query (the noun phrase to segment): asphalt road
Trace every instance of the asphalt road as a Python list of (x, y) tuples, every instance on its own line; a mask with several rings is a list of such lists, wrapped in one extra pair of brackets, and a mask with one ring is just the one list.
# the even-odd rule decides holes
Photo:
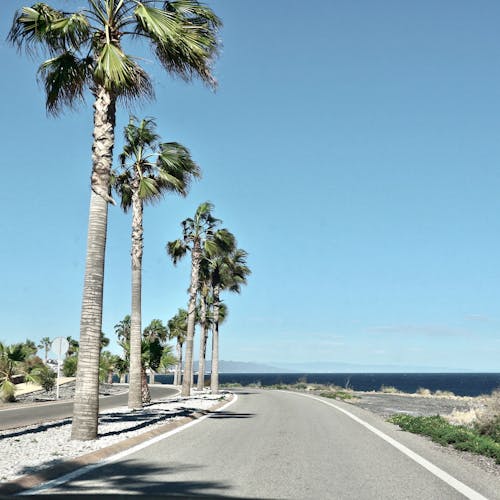
[[(470, 498), (500, 498), (500, 478), (419, 436), (405, 433), (365, 410), (334, 401), (335, 408), (325, 399), (320, 401), (295, 394), (276, 391), (253, 391), (239, 392), (238, 401), (227, 409), (143, 449), (41, 493), (91, 494), (141, 494), (150, 496), (189, 496), (217, 498), (237, 498), (364, 499), (424, 499), (440, 500)], [(439, 468), (431, 472), (375, 432), (381, 432), (401, 443)], [(354, 415), (354, 419), (343, 413), (342, 408)], [(458, 491), (465, 485), (466, 497)], [(443, 480), (436, 471), (445, 472)], [(374, 427), (369, 430), (363, 422)]]
[[(15, 428), (71, 417), (73, 412), (73, 401), (61, 401), (50, 403), (36, 403), (13, 408), (4, 408), (0, 409), (0, 430)], [(104, 396), (100, 398), (100, 410), (105, 410), (121, 406), (126, 406), (128, 399), (128, 392), (122, 394), (110, 396)], [(152, 399), (156, 399), (171, 396), (177, 393), (177, 389), (156, 384), (150, 387)]]

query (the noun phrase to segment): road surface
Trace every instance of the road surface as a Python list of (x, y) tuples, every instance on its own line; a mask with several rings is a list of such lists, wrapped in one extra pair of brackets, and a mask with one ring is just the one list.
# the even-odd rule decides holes
[[(7, 406), (0, 409), (0, 430), (15, 428), (35, 424), (71, 417), (73, 412), (73, 401), (59, 401), (61, 402), (37, 403), (11, 408)], [(100, 410), (104, 410), (127, 405), (128, 393), (124, 392), (123, 394), (100, 397)], [(152, 399), (156, 399), (175, 395), (179, 390), (167, 386), (156, 384), (150, 386)]]
[[(237, 402), (223, 411), (143, 449), (40, 493), (93, 494), (141, 494), (150, 496), (189, 496), (217, 498), (279, 498), (359, 500), (396, 499), (441, 500), (471, 498), (479, 499), (500, 499), (500, 478), (421, 437), (402, 432), (367, 411), (345, 403), (314, 399), (287, 392), (250, 390), (239, 392)], [(412, 458), (377, 434), (382, 431), (389, 440), (393, 438), (415, 452), (419, 458)], [(421, 464), (431, 463), (432, 473)], [(355, 417), (344, 414), (342, 409)]]

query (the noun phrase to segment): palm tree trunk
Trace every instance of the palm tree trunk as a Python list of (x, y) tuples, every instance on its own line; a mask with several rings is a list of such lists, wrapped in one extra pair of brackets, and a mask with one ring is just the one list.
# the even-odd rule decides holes
[(206, 362), (206, 347), (208, 335), (206, 316), (207, 316), (207, 304), (206, 295), (202, 293), (200, 304), (200, 322), (201, 326), (200, 339), (200, 346), (199, 359), (198, 374), (197, 389), (201, 391), (204, 389), (205, 370)]
[(149, 369), (150, 371), (149, 380), (149, 384), (151, 385), (155, 384), (155, 374), (156, 374), (154, 370), (150, 367)]
[(99, 403), (98, 395), (99, 389), (99, 361), (101, 344), (102, 310), (105, 252), (107, 225), (108, 202), (113, 202), (109, 195), (109, 180), (113, 156), (116, 105), (115, 98), (106, 89), (99, 87), (95, 91), (92, 157), (93, 164), (91, 180), (91, 190), (87, 245), (87, 252), (80, 325), (80, 346), (76, 382), (71, 438), (79, 440), (91, 440), (97, 438)]
[(214, 316), (213, 319), (212, 342), (212, 353), (211, 376), (211, 390), (212, 394), (218, 394), (219, 388), (219, 314), (219, 308), (220, 304), (219, 293), (219, 286), (215, 285), (213, 292), (213, 312)]
[(177, 385), (181, 385), (182, 384), (183, 376), (183, 343), (178, 343), (179, 349), (179, 355), (178, 357), (179, 359), (177, 379)]
[(178, 339), (176, 344), (177, 360), (177, 364), (175, 365), (174, 372), (173, 385), (178, 385), (179, 383), (179, 370), (181, 354), (180, 343), (179, 345)]
[(199, 276), (199, 272), (201, 257), (201, 248), (199, 238), (194, 241), (192, 252), (191, 281), (189, 295), (186, 341), (186, 354), (185, 369), (183, 379), (181, 394), (184, 397), (190, 396), (192, 380), (193, 364), (193, 343), (196, 317), (196, 299), (198, 290)]
[(142, 403), (150, 403), (151, 399), (151, 396), (148, 384), (147, 379), (146, 373), (144, 368), (142, 368), (141, 371), (141, 406), (142, 408)]
[(142, 277), (143, 232), (143, 208), (142, 201), (139, 196), (139, 180), (136, 176), (132, 183), (132, 208), (133, 212), (132, 221), (132, 248), (131, 252), (132, 262), (132, 293), (131, 316), (130, 341), (130, 373), (128, 403), (128, 407), (132, 409), (141, 409), (143, 399), (142, 360), (141, 345), (142, 341), (141, 324), (141, 299)]

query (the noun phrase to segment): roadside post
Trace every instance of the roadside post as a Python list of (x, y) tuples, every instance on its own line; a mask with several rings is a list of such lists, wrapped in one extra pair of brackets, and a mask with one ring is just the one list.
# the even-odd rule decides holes
[(69, 347), (69, 343), (67, 339), (63, 337), (56, 337), (51, 344), (51, 350), (57, 354), (57, 372), (56, 395), (56, 399), (57, 401), (59, 398), (60, 372), (60, 367), (62, 355), (63, 353), (67, 352)]

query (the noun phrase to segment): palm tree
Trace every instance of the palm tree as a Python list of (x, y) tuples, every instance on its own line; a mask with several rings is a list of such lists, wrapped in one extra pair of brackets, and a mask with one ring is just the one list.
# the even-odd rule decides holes
[(200, 278), (199, 321), (201, 329), (200, 336), (200, 343), (198, 373), (197, 390), (204, 390), (204, 382), (206, 351), (206, 347), (208, 338), (209, 314), (209, 306), (213, 304), (213, 297), (211, 294), (211, 275), (212, 271), (211, 260), (215, 255), (221, 254), (227, 254), (235, 249), (236, 241), (233, 235), (226, 229), (220, 229), (214, 235), (213, 241), (216, 243), (203, 253), (203, 257), (200, 266)]
[(159, 200), (167, 191), (186, 196), (191, 178), (197, 178), (200, 174), (198, 166), (193, 162), (187, 149), (176, 142), (161, 143), (155, 131), (155, 122), (151, 119), (144, 119), (137, 123), (136, 117), (131, 117), (129, 123), (125, 128), (125, 145), (121, 156), (121, 171), (115, 174), (113, 185), (121, 199), (121, 205), (125, 212), (132, 208), (132, 307), (130, 337), (130, 372), (128, 406), (136, 409), (142, 407), (141, 390), (141, 300), (142, 278), (143, 235), (143, 204)]
[(194, 218), (188, 218), (182, 221), (183, 233), (182, 238), (167, 243), (167, 252), (175, 264), (190, 251), (191, 255), (191, 277), (189, 291), (186, 342), (186, 360), (181, 395), (185, 397), (190, 395), (193, 370), (193, 342), (196, 318), (196, 305), (199, 283), (200, 266), (204, 251), (209, 252), (219, 245), (223, 245), (223, 239), (227, 234), (217, 230), (219, 242), (214, 240), (215, 228), (222, 222), (212, 216), (213, 205), (209, 202), (204, 202), (197, 208)]
[[(147, 381), (146, 373), (146, 369), (156, 371), (160, 365), (165, 349), (170, 350), (172, 347), (165, 345), (166, 337), (166, 329), (160, 320), (153, 320), (144, 331), (141, 340), (140, 377), (141, 385), (141, 408), (143, 403), (149, 403), (151, 400), (151, 396)], [(130, 340), (121, 340), (119, 343), (126, 353), (126, 358), (130, 359)]]
[[(5, 401), (15, 401), (15, 385), (14, 380), (16, 375), (22, 375), (26, 381), (37, 381), (31, 372), (38, 367), (38, 363), (32, 366), (26, 363), (30, 357), (34, 357), (29, 345), (28, 348), (25, 343), (20, 343), (9, 345), (0, 342), (0, 392)], [(39, 364), (43, 365), (42, 360), (37, 357)]]
[(43, 337), (37, 346), (38, 349), (43, 349), (44, 351), (44, 359), (45, 363), (47, 363), (48, 357), (48, 352), (50, 351), (51, 347), (51, 339), (48, 337)]
[(241, 286), (246, 284), (246, 278), (251, 272), (246, 263), (248, 253), (241, 249), (236, 249), (228, 253), (220, 252), (211, 259), (211, 282), (213, 297), (213, 317), (212, 342), (211, 394), (217, 394), (219, 389), (219, 372), (218, 368), (219, 356), (219, 330), (221, 303), (220, 296), (220, 292), (226, 290), (237, 293), (241, 292)]
[[(157, 319), (153, 319), (148, 326), (144, 329), (143, 334), (144, 338), (150, 343), (158, 342), (162, 347), (163, 350), (165, 347), (165, 343), (168, 337), (168, 331), (166, 327), (161, 320)], [(149, 363), (149, 369), (150, 373), (149, 384), (154, 384), (155, 371), (157, 367), (155, 369), (155, 363)]]
[(173, 385), (180, 385), (182, 380), (183, 352), (183, 345), (185, 341), (187, 333), (187, 310), (179, 308), (177, 314), (168, 321), (167, 326), (169, 334), (169, 339), (176, 339), (176, 344), (177, 362), (174, 374), (174, 378)]
[(205, 365), (206, 355), (206, 348), (208, 337), (208, 303), (210, 290), (209, 273), (208, 263), (207, 259), (203, 259), (200, 268), (200, 290), (199, 305), (200, 341), (200, 345), (198, 367), (197, 389), (200, 391), (204, 389), (204, 383), (206, 367)]
[(93, 98), (94, 120), (91, 186), (86, 265), (80, 327), (80, 340), (81, 348), (78, 367), (72, 430), (72, 439), (88, 440), (97, 438), (98, 414), (99, 338), (102, 322), (102, 300), (108, 203), (115, 203), (109, 194), (117, 100), (131, 101), (141, 97), (153, 97), (152, 84), (148, 75), (133, 56), (123, 52), (124, 41), (128, 38), (141, 38), (149, 42), (162, 67), (188, 81), (197, 77), (213, 88), (216, 84), (211, 72), (212, 63), (218, 51), (217, 31), (221, 24), (211, 9), (194, 0), (87, 0), (87, 8), (76, 12), (63, 12), (41, 2), (23, 8), (15, 14), (9, 37), (11, 43), (32, 52), (40, 48), (50, 57), (39, 67), (39, 76), (45, 87), (47, 110), (56, 116), (66, 106), (73, 106), (84, 99), (86, 90), (90, 90)]

